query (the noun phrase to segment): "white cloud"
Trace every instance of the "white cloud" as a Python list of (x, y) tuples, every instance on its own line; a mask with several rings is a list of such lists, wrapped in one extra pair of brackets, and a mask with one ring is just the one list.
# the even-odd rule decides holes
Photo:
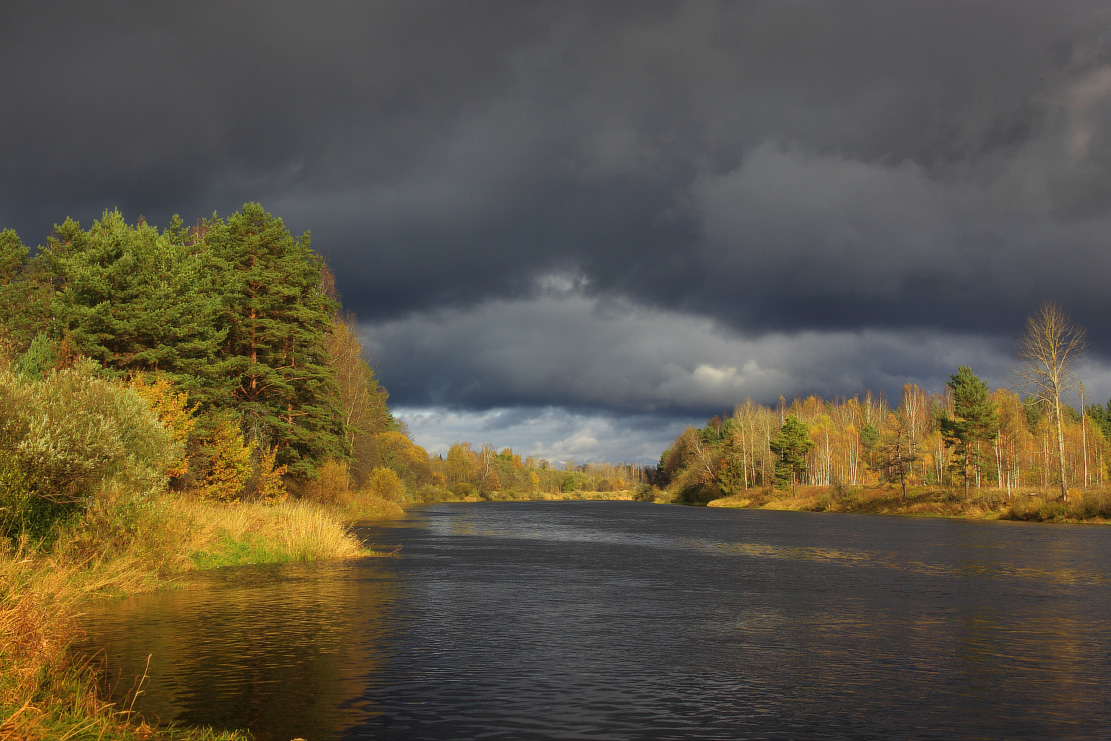
[(624, 462), (650, 464), (657, 462), (660, 454), (687, 425), (702, 425), (705, 420), (696, 417), (658, 419), (645, 416), (608, 414), (604, 412), (581, 413), (555, 407), (515, 409), (499, 408), (477, 411), (455, 410), (444, 407), (427, 406), (423, 407), (396, 407), (393, 412), (405, 422), (415, 442), (433, 454), (446, 455), (452, 443), (466, 441), (478, 446), (487, 443), (500, 450), (509, 447), (522, 456), (531, 456), (561, 465), (572, 459), (577, 463), (596, 462)]

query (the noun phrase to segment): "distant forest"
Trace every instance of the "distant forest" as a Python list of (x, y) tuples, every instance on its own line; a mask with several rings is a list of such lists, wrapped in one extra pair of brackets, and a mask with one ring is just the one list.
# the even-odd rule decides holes
[[(930, 393), (913, 384), (905, 385), (897, 405), (892, 406), (882, 394), (830, 400), (812, 396), (768, 407), (749, 400), (736, 406), (731, 415), (713, 417), (704, 428), (688, 427), (662, 455), (654, 481), (680, 501), (704, 502), (754, 489), (800, 485), (823, 487), (862, 487), (894, 484), (987, 490), (1009, 495), (1034, 491), (1067, 494), (1068, 488), (1106, 488), (1111, 460), (1111, 404), (1084, 404), (1082, 412), (1064, 403), (1056, 406), (1053, 390), (1035, 381), (1050, 378), (1050, 368), (1029, 359), (1035, 390), (1027, 395), (1003, 388), (992, 391), (967, 367), (960, 367), (941, 392)], [(1071, 361), (1083, 347), (1083, 331), (1066, 322), (1061, 340), (1073, 341)], [(1058, 396), (1068, 388), (1082, 390), (1066, 362), (1056, 388)], [(1042, 327), (1040, 313), (1030, 319), (1034, 331)]]
[[(306, 235), (296, 237), (258, 204), (248, 204), (227, 219), (215, 215), (187, 227), (178, 216), (162, 230), (141, 220), (129, 225), (118, 211), (107, 211), (87, 229), (67, 218), (33, 254), (12, 229), (0, 232), (0, 444), (0, 516), (16, 528), (14, 513), (40, 499), (64, 509), (78, 507), (106, 471), (157, 468), (172, 489), (222, 501), (303, 496), (334, 500), (362, 490), (394, 501), (500, 497), (507, 491), (531, 494), (628, 489), (645, 478), (637, 466), (587, 465), (560, 471), (511, 451), (459, 442), (443, 457), (432, 457), (412, 442), (388, 408), (387, 399), (360, 344), (355, 317), (343, 311), (331, 272)], [(160, 441), (139, 435), (116, 410), (126, 407), (136, 395), (155, 413), (171, 439)]]

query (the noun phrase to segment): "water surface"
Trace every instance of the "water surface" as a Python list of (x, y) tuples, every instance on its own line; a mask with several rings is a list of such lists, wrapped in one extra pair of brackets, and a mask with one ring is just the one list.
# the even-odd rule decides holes
[(401, 522), (361, 529), (363, 536), (378, 546), (401, 546), (399, 557), (330, 564), (247, 567), (204, 575), (196, 588), (101, 605), (87, 619), (90, 646), (102, 648), (121, 697), (150, 659), (149, 678), (134, 707), (153, 719), (248, 728), (264, 739), (571, 738), (1111, 738), (1108, 566), (1111, 562), (1111, 532), (1106, 528), (692, 508), (623, 502), (535, 502), (431, 505), (413, 511)]

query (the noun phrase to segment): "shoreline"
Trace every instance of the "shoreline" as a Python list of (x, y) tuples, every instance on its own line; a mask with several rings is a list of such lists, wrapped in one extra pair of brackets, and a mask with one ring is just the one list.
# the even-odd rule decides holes
[(222, 504), (163, 494), (143, 503), (138, 512), (126, 511), (133, 502), (118, 503), (64, 528), (50, 547), (33, 546), (25, 540), (0, 550), (0, 659), (7, 667), (0, 677), (0, 740), (45, 741), (58, 738), (119, 740), (242, 741), (252, 738), (246, 731), (221, 731), (200, 727), (153, 727), (135, 716), (120, 702), (118, 706), (105, 698), (97, 663), (74, 656), (70, 647), (82, 631), (80, 617), (83, 606), (93, 601), (121, 598), (168, 589), (188, 588), (189, 574), (230, 566), (270, 563), (323, 561), (388, 555), (368, 549), (353, 535), (351, 513), (364, 523), (399, 516), (404, 510), (393, 502), (364, 502), (356, 509), (303, 502)]
[(874, 487), (799, 487), (794, 497), (789, 492), (761, 489), (714, 499), (706, 503), (707, 507), (867, 514), (976, 520), (992, 520), (1079, 524), (1108, 524), (1111, 520), (1111, 492), (1092, 490), (1072, 491), (1068, 502), (1036, 492), (1007, 495), (1005, 491), (993, 490), (972, 491), (966, 499), (962, 490), (943, 488), (909, 487), (906, 500), (898, 486)]

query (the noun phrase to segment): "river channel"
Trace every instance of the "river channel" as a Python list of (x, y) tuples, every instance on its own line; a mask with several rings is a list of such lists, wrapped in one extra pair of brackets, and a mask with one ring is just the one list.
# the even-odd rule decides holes
[[(94, 606), (84, 619), (88, 636), (81, 649), (100, 653), (118, 698), (151, 720), (250, 729), (259, 739), (323, 739), (1111, 738), (1111, 528), (696, 508), (626, 502), (532, 502), (429, 505), (411, 510), (401, 521), (360, 528), (360, 535), (377, 547), (401, 548), (396, 556), (339, 563), (244, 567), (202, 574), (192, 588)], [(131, 693), (135, 677), (146, 673), (140, 694)]]

